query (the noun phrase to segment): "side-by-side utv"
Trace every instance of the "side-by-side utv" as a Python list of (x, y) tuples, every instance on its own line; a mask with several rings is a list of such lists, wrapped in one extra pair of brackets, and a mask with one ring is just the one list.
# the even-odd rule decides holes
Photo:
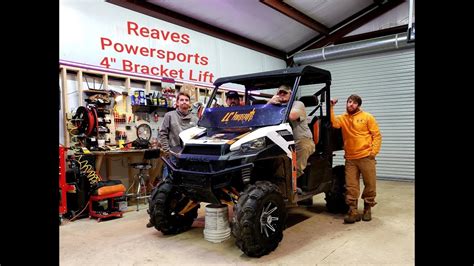
[[(180, 137), (182, 145), (171, 150), (169, 156), (163, 158), (169, 170), (169, 176), (165, 179), (153, 190), (149, 204), (150, 223), (164, 234), (176, 234), (189, 229), (197, 215), (200, 202), (230, 205), (234, 207), (231, 222), (232, 234), (235, 238), (237, 246), (248, 256), (257, 257), (267, 254), (276, 249), (283, 236), (283, 231), (286, 227), (287, 207), (312, 203), (312, 196), (324, 192), (328, 210), (332, 212), (347, 212), (347, 206), (344, 201), (344, 166), (333, 167), (333, 151), (342, 149), (342, 139), (340, 130), (332, 128), (330, 117), (330, 95), (331, 75), (329, 71), (310, 66), (302, 66), (252, 74), (220, 78), (215, 81), (215, 87), (196, 127), (181, 132)], [(293, 130), (289, 121), (289, 113), (295, 100), (305, 103), (310, 128), (316, 145), (316, 152), (309, 157), (307, 166), (302, 176), (296, 176), (296, 157)], [(226, 91), (233, 90), (239, 92), (242, 98), (240, 105), (227, 107), (214, 105), (218, 89)], [(268, 104), (267, 102), (283, 83), (293, 88), (290, 99), (286, 104)]]

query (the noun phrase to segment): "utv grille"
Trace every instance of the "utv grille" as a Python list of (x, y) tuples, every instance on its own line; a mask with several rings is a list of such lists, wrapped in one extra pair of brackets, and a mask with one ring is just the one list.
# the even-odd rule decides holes
[(210, 165), (208, 162), (204, 162), (186, 161), (181, 161), (180, 164), (180, 168), (182, 168), (184, 170), (200, 172), (210, 172)]
[(187, 160), (180, 160), (178, 167), (184, 170), (200, 172), (216, 172), (224, 170), (227, 168), (233, 167), (237, 166), (241, 164), (241, 160), (225, 161), (217, 161), (203, 162)]
[(210, 155), (215, 155), (219, 156), (222, 155), (222, 146), (220, 145), (186, 145), (182, 153), (185, 154), (191, 154)]
[(201, 177), (192, 175), (186, 175), (182, 177), (182, 182), (189, 185), (200, 186), (201, 186), (205, 185), (206, 179), (205, 177)]

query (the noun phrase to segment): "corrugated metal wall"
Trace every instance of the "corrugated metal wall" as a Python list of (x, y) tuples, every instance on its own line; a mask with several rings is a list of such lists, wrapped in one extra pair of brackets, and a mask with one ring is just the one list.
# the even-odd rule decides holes
[[(358, 94), (362, 99), (362, 109), (371, 113), (377, 120), (382, 136), (382, 148), (377, 158), (377, 178), (414, 180), (414, 73), (414, 48), (388, 52), (316, 63), (311, 65), (329, 70), (332, 76), (331, 98), (338, 98), (339, 102), (335, 107), (336, 115), (345, 112), (345, 103), (349, 94)], [(335, 157), (334, 165), (344, 164), (343, 151), (338, 151)]]

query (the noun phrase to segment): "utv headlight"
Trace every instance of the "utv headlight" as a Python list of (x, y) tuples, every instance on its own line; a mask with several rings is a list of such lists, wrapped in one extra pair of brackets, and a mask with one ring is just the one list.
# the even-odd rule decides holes
[(240, 148), (241, 152), (255, 151), (260, 150), (266, 147), (266, 139), (265, 137), (261, 137), (256, 139), (242, 144)]

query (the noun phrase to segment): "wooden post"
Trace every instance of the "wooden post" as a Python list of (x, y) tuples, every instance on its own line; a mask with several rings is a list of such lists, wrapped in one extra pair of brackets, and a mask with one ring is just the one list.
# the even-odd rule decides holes
[[(131, 90), (130, 86), (131, 82), (130, 77), (127, 77), (125, 81), (125, 88), (129, 96), (129, 99), (131, 99)], [(129, 104), (126, 104), (126, 113), (130, 113), (130, 108), (131, 108)]]
[(151, 84), (150, 80), (147, 80), (145, 86), (146, 95), (148, 95), (150, 92), (151, 88)]
[(67, 113), (69, 108), (68, 106), (67, 91), (68, 93), (67, 82), (67, 70), (64, 66), (61, 70), (61, 78), (62, 94), (62, 98), (63, 106), (62, 104), (63, 113), (64, 133), (64, 145), (69, 148), (70, 143), (69, 139), (69, 135), (67, 119)]
[(103, 84), (104, 90), (106, 90), (107, 92), (108, 88), (108, 74), (104, 74), (103, 77)]
[(83, 101), (83, 81), (82, 83), (83, 78), (83, 74), (82, 70), (79, 70), (77, 73), (78, 97), (78, 102), (79, 100), (78, 106), (82, 106), (84, 102)]
[(110, 176), (112, 172), (111, 163), (111, 159), (110, 157), (106, 157), (106, 163), (105, 161), (106, 165), (106, 180), (110, 180)]
[[(129, 166), (128, 169), (128, 186), (127, 186), (129, 190), (133, 193), (135, 193), (137, 184), (134, 184), (133, 182), (134, 180), (133, 171), (132, 167)], [(131, 158), (131, 156), (127, 156), (127, 164), (130, 165), (133, 161)], [(133, 188), (132, 185), (132, 183), (133, 184)]]

